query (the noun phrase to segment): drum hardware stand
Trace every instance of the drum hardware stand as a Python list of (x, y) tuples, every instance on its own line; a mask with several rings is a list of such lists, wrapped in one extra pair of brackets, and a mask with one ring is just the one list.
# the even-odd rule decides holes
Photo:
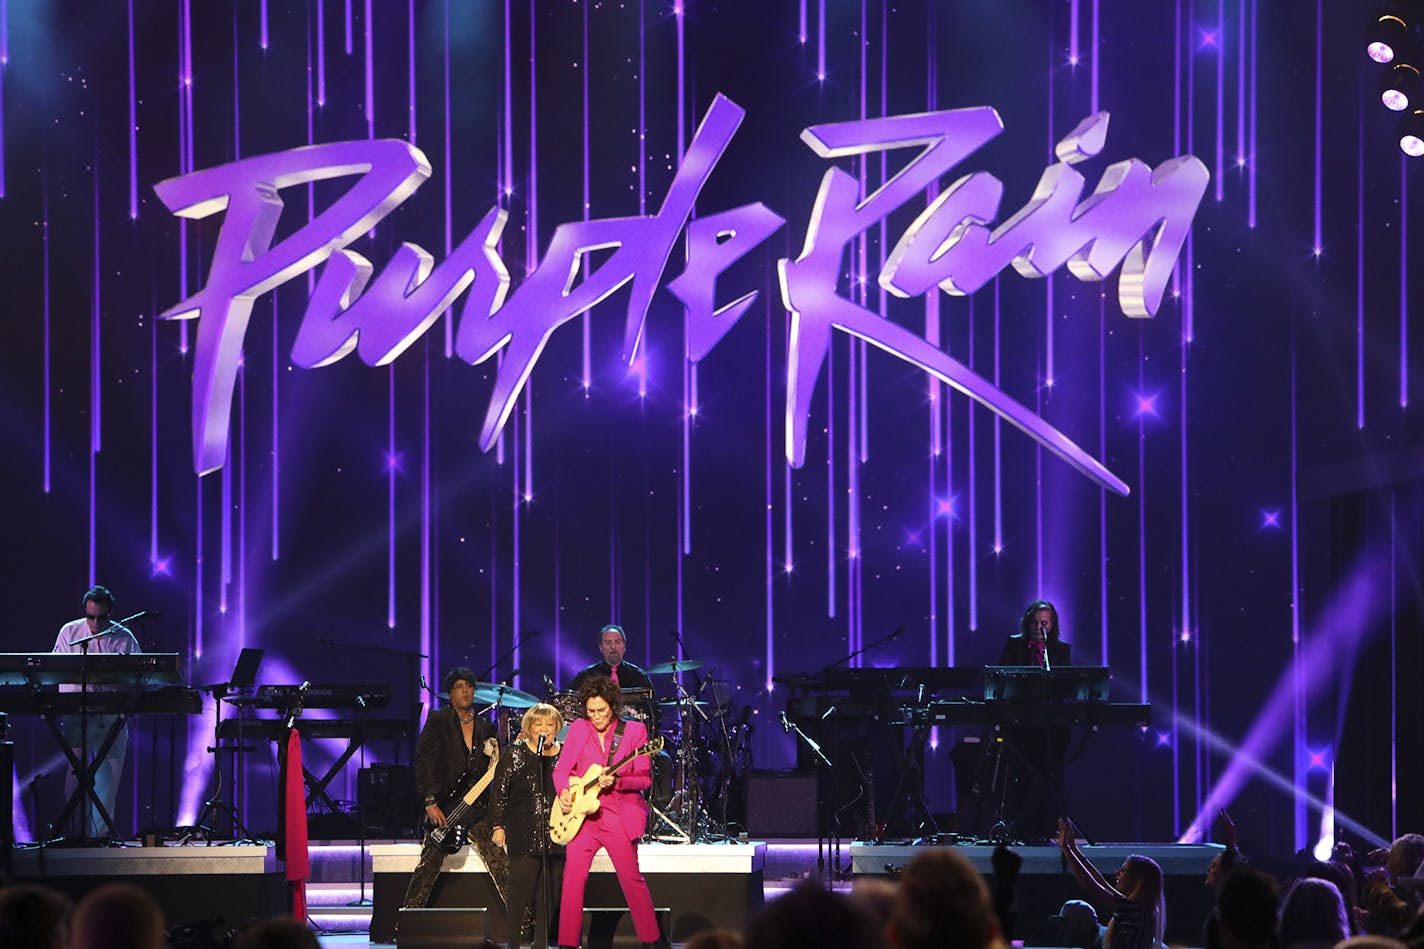
[[(876, 834), (876, 842), (883, 842), (890, 828), (908, 804), (910, 812), (905, 818), (912, 826), (913, 837), (939, 837), (941, 830), (925, 799), (923, 791), (924, 776), (922, 762), (930, 728), (930, 718), (923, 710), (929, 708), (925, 703), (925, 687), (922, 683), (919, 687), (918, 704), (910, 716), (912, 729), (910, 742), (904, 753), (895, 789), (891, 798), (890, 812)], [(917, 776), (919, 780), (918, 787), (914, 783)], [(919, 825), (913, 825), (918, 816)]]

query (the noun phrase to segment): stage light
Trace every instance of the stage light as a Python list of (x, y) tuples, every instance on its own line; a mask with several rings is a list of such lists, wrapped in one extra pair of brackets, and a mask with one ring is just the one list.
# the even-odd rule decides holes
[(1419, 68), (1409, 63), (1398, 62), (1381, 79), (1380, 91), (1383, 104), (1392, 111), (1402, 111), (1424, 103), (1424, 83)]
[(1400, 44), (1408, 39), (1410, 31), (1410, 25), (1402, 14), (1396, 11), (1381, 11), (1370, 24), (1366, 31), (1366, 51), (1368, 56), (1378, 63), (1387, 64), (1395, 59)]
[(1404, 152), (1412, 157), (1419, 157), (1424, 156), (1424, 109), (1415, 109), (1403, 117), (1399, 124), (1399, 141), (1400, 147)]

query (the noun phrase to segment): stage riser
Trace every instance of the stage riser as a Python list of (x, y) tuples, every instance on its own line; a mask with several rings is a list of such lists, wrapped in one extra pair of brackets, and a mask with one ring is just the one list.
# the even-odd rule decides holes
[[(724, 926), (739, 929), (764, 905), (765, 843), (748, 845), (720, 844), (676, 845), (651, 844), (640, 847), (640, 864), (656, 906), (670, 909), (671, 939), (680, 943), (702, 929)], [(430, 906), (486, 908), (489, 939), (505, 943), (507, 923), (503, 904), (477, 856), (467, 848), (449, 858), (432, 894)], [(399, 907), (420, 851), (417, 844), (372, 846), (374, 873), (371, 937), (373, 942), (391, 941)], [(624, 907), (626, 903), (606, 855), (601, 852), (595, 858), (586, 893), (587, 907)], [(617, 927), (620, 934), (630, 924), (625, 915)]]

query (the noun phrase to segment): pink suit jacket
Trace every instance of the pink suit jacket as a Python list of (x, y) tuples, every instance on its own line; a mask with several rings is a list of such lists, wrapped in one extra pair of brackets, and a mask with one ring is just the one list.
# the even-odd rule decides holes
[[(647, 804), (641, 792), (651, 787), (651, 763), (648, 756), (641, 754), (625, 765), (617, 774), (614, 786), (601, 794), (599, 809), (587, 819), (598, 822), (605, 813), (616, 817), (630, 840), (636, 840), (645, 832), (648, 815)], [(568, 788), (573, 780), (583, 775), (591, 764), (610, 765), (608, 755), (600, 745), (596, 731), (587, 720), (579, 719), (572, 722), (554, 772), (554, 785), (559, 793)], [(648, 742), (646, 726), (636, 721), (627, 721), (621, 742), (613, 757), (614, 763)], [(618, 725), (616, 720), (610, 727), (609, 736)]]

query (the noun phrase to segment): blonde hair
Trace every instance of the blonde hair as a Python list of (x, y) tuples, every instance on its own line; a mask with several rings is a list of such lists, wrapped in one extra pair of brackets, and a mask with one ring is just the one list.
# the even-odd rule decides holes
[(521, 736), (528, 737), (532, 736), (531, 728), (533, 724), (540, 720), (552, 720), (555, 724), (555, 732), (561, 730), (565, 724), (563, 716), (558, 708), (548, 703), (539, 703), (527, 710), (521, 720)]

